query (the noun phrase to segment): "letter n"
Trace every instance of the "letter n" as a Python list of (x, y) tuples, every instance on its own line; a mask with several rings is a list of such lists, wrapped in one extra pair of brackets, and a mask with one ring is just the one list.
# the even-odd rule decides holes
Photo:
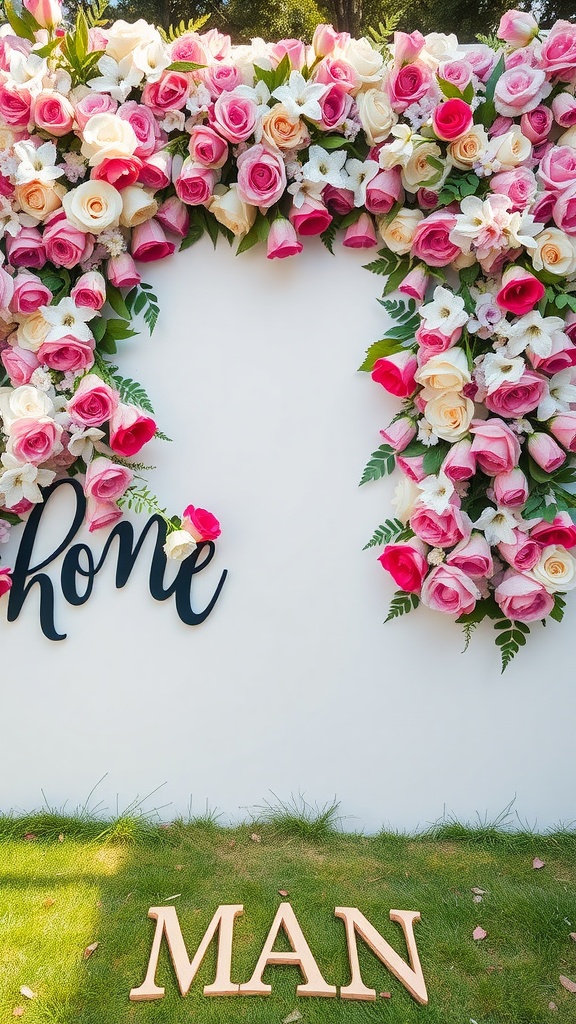
[(165, 989), (156, 985), (155, 979), (162, 940), (165, 934), (172, 963), (181, 995), (186, 996), (203, 960), (209, 946), (217, 931), (218, 935), (216, 976), (213, 984), (204, 986), (204, 995), (220, 996), (238, 994), (239, 986), (232, 983), (230, 978), (234, 919), (243, 913), (243, 905), (221, 905), (216, 911), (192, 960), (190, 962), (175, 908), (170, 906), (149, 908), (148, 917), (157, 921), (146, 977), (143, 983), (130, 991), (130, 1000), (137, 1001), (158, 999), (164, 997)]
[(401, 924), (408, 950), (410, 966), (404, 961), (357, 908), (336, 907), (335, 916), (342, 919), (345, 924), (349, 959), (351, 971), (351, 982), (345, 987), (341, 988), (340, 993), (342, 999), (376, 1000), (376, 991), (365, 986), (361, 977), (356, 940), (356, 931), (377, 957), (410, 993), (417, 1002), (427, 1006), (428, 997), (413, 931), (413, 922), (420, 919), (420, 912), (391, 910), (389, 919)]

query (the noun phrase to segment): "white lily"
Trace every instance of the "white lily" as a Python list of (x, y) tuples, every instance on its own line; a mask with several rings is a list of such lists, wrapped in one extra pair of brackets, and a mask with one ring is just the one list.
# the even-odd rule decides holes
[(335, 187), (347, 187), (347, 175), (343, 169), (347, 156), (346, 151), (340, 150), (329, 152), (317, 145), (312, 145), (309, 150), (307, 163), (303, 165), (302, 173), (305, 180), (323, 185), (329, 184)]
[(95, 448), (104, 436), (104, 432), (98, 428), (92, 427), (87, 427), (83, 426), (75, 426), (68, 442), (68, 451), (76, 458), (81, 457), (84, 461), (86, 465), (92, 460)]
[(167, 49), (158, 33), (155, 33), (155, 37), (145, 45), (141, 45), (135, 48), (131, 55), (134, 66), (144, 74), (147, 82), (157, 82), (165, 70), (171, 62)]
[(554, 375), (548, 382), (548, 392), (543, 398), (538, 407), (536, 415), (540, 421), (546, 421), (557, 413), (571, 412), (571, 408), (576, 402), (576, 387), (572, 382), (573, 372), (571, 368), (567, 368)]
[(431, 475), (426, 477), (419, 482), (418, 486), (421, 492), (420, 503), (424, 507), (429, 508), (440, 514), (446, 511), (450, 504), (450, 500), (455, 490), (453, 482), (442, 471), (435, 475)]
[(286, 108), (291, 116), (297, 117), (304, 116), (316, 121), (321, 120), (321, 109), (319, 101), (325, 94), (328, 86), (308, 82), (299, 71), (294, 70), (291, 73), (287, 84), (279, 87), (272, 93), (273, 97), (279, 100)]
[(552, 336), (563, 329), (564, 323), (560, 317), (543, 317), (536, 309), (512, 323), (503, 319), (497, 328), (497, 333), (507, 339), (506, 350), (507, 354), (512, 357), (517, 356), (528, 348), (536, 355), (541, 358), (547, 358), (552, 352)]
[(10, 507), (25, 499), (35, 504), (44, 501), (40, 489), (49, 485), (55, 477), (55, 472), (43, 469), (28, 463), (22, 464), (10, 453), (4, 452), (0, 459), (5, 470), (0, 477), (0, 493), (3, 505)]
[(364, 205), (366, 200), (366, 190), (369, 183), (379, 172), (379, 164), (375, 161), (370, 159), (363, 161), (356, 159), (350, 159), (346, 162), (345, 169), (348, 176), (347, 188), (354, 191), (354, 203), (355, 207), (360, 207)]
[(487, 394), (494, 393), (504, 382), (515, 382), (520, 379), (526, 367), (524, 359), (520, 357), (512, 358), (501, 350), (486, 355), (481, 364), (480, 373), (484, 380)]
[(124, 102), (134, 87), (139, 85), (145, 74), (135, 66), (132, 56), (130, 53), (118, 62), (108, 55), (104, 55), (98, 62), (97, 66), (102, 75), (91, 79), (88, 83), (89, 87), (96, 92), (109, 94), (120, 102)]
[(89, 341), (94, 337), (86, 323), (97, 315), (92, 308), (77, 306), (72, 297), (66, 297), (54, 306), (41, 306), (40, 311), (45, 319), (50, 325), (45, 341), (55, 341), (70, 334), (80, 341)]
[(33, 52), (26, 54), (16, 50), (12, 50), (10, 58), (10, 73), (14, 86), (28, 91), (32, 97), (36, 97), (42, 90), (44, 86), (43, 80), (48, 73), (48, 68), (46, 59)]
[(237, 86), (234, 90), (234, 95), (236, 95), (254, 100), (257, 105), (257, 111), (260, 133), (261, 138), (261, 118), (265, 115), (270, 112), (269, 103), (271, 94), (266, 84), (263, 80), (259, 80), (254, 87), (243, 85)]
[(379, 155), (379, 166), (384, 169), (390, 169), (396, 166), (405, 167), (412, 156), (416, 144), (425, 141), (423, 137), (415, 133), (409, 125), (403, 124), (395, 124), (389, 133), (395, 137), (395, 141), (382, 146)]
[(433, 300), (421, 307), (420, 314), (429, 329), (437, 330), (446, 335), (450, 335), (459, 327), (463, 326), (468, 321), (468, 314), (465, 309), (465, 304), (463, 298), (456, 295), (448, 289), (439, 285), (434, 291)]
[(65, 171), (60, 167), (54, 166), (58, 156), (56, 145), (52, 141), (45, 142), (37, 147), (30, 141), (22, 141), (14, 144), (14, 155), (18, 163), (15, 173), (15, 183), (19, 185), (28, 183), (32, 181), (38, 181), (44, 184), (49, 184), (63, 175)]
[(491, 545), (496, 545), (500, 543), (509, 544), (514, 544), (515, 540), (514, 530), (518, 528), (519, 522), (511, 511), (505, 508), (486, 507), (478, 519), (473, 525), (484, 533), (487, 542)]

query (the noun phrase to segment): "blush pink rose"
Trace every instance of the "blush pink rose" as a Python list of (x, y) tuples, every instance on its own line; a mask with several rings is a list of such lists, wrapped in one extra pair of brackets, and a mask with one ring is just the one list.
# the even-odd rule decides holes
[(119, 107), (117, 113), (120, 118), (128, 122), (133, 129), (139, 144), (134, 151), (134, 157), (145, 158), (151, 156), (157, 148), (161, 135), (161, 130), (151, 108), (132, 100), (124, 103)]
[(543, 97), (549, 93), (551, 87), (547, 84), (545, 72), (541, 70), (524, 65), (517, 68), (506, 70), (497, 81), (494, 94), (494, 103), (497, 111), (501, 116), (516, 117), (535, 109), (540, 104)]
[(376, 360), (371, 375), (372, 379), (381, 385), (390, 393), (400, 398), (406, 398), (412, 395), (416, 389), (415, 374), (418, 368), (416, 357), (409, 349), (404, 351)]
[(186, 33), (175, 40), (171, 46), (171, 57), (173, 62), (180, 62), (193, 63), (204, 65), (208, 64), (208, 49), (199, 37), (197, 33)]
[(114, 186), (119, 191), (128, 186), (134, 184), (139, 180), (139, 176), (143, 166), (142, 162), (138, 157), (104, 158), (91, 172), (90, 177), (97, 180), (103, 180)]
[(111, 418), (119, 403), (119, 394), (95, 374), (87, 374), (81, 380), (72, 398), (68, 403), (67, 410), (73, 421), (88, 427), (99, 427)]
[(553, 114), (549, 107), (543, 105), (539, 105), (531, 111), (523, 114), (521, 120), (521, 126), (522, 134), (526, 137), (534, 144), (538, 144), (547, 140), (554, 121)]
[(242, 84), (242, 80), (240, 72), (236, 66), (222, 63), (218, 63), (210, 66), (203, 70), (201, 74), (203, 83), (208, 90), (212, 99), (215, 99), (223, 93), (233, 91), (237, 86)]
[(525, 47), (538, 33), (538, 24), (532, 14), (528, 12), (513, 9), (505, 12), (501, 17), (497, 33), (498, 37), (513, 46), (518, 47)]
[(428, 475), (424, 470), (423, 464), (424, 456), (418, 456), (406, 457), (400, 454), (396, 458), (396, 465), (407, 477), (417, 483), (424, 479)]
[(31, 109), (31, 93), (26, 89), (22, 89), (8, 82), (0, 82), (0, 118), (9, 126), (14, 129), (26, 130), (32, 118)]
[(49, 417), (37, 419), (24, 417), (14, 421), (11, 427), (9, 447), (12, 453), (20, 462), (38, 465), (47, 461), (58, 444), (62, 433), (62, 427)]
[(475, 579), (493, 576), (493, 562), (490, 548), (483, 534), (473, 531), (470, 537), (460, 542), (447, 556), (445, 564), (458, 568), (468, 577)]
[(156, 422), (134, 405), (120, 403), (114, 411), (110, 423), (110, 446), (115, 453), (125, 457), (130, 457), (138, 453), (141, 449), (156, 433)]
[(576, 184), (576, 150), (570, 146), (557, 146), (550, 149), (544, 156), (540, 163), (537, 174), (543, 182), (546, 189), (553, 192), (557, 192)]
[(78, 373), (91, 367), (94, 362), (94, 339), (87, 341), (79, 340), (70, 334), (56, 340), (43, 342), (37, 354), (40, 362), (52, 369), (67, 373)]
[(292, 207), (289, 213), (289, 218), (298, 234), (305, 236), (311, 236), (320, 234), (325, 231), (332, 221), (332, 216), (321, 201), (308, 198), (300, 208)]
[(534, 371), (526, 369), (518, 381), (514, 382), (507, 381), (503, 383), (494, 391), (486, 396), (485, 405), (492, 412), (501, 417), (512, 418), (521, 417), (536, 409), (546, 392), (547, 385), (545, 378)]
[(16, 346), (7, 348), (2, 351), (1, 356), (2, 363), (9, 376), (12, 387), (17, 387), (29, 383), (33, 373), (37, 369), (40, 364), (35, 353), (28, 350), (22, 349)]
[(91, 271), (82, 275), (75, 284), (70, 294), (77, 306), (80, 306), (98, 311), (102, 308), (106, 300), (106, 283), (102, 274), (97, 271)]
[(491, 418), (487, 420), (473, 420), (471, 426), (471, 432), (473, 436), (471, 451), (483, 472), (490, 476), (509, 471), (517, 466), (520, 455), (520, 444), (518, 438), (503, 420), (496, 418)]
[(236, 95), (232, 93), (223, 93), (216, 101), (212, 109), (209, 113), (210, 124), (216, 132), (228, 141), (234, 144), (247, 140), (253, 133), (256, 126), (258, 113), (257, 104), (253, 99)]
[(360, 82), (358, 73), (352, 64), (344, 58), (326, 56), (317, 67), (314, 73), (314, 81), (327, 86), (336, 84), (343, 88), (346, 92), (351, 93), (358, 89)]
[(8, 262), (14, 267), (24, 267), (34, 269), (40, 269), (45, 265), (47, 256), (41, 233), (36, 227), (21, 227), (17, 235), (6, 235), (5, 239)]
[(530, 532), (530, 537), (540, 545), (544, 547), (551, 545), (558, 545), (568, 548), (576, 546), (576, 527), (572, 521), (568, 512), (560, 512), (550, 524), (543, 520), (534, 527)]
[(271, 59), (275, 66), (279, 64), (285, 56), (288, 56), (292, 68), (296, 70), (301, 70), (306, 63), (306, 49), (305, 45), (301, 40), (291, 38), (287, 39), (283, 39), (274, 44), (271, 51)]
[(514, 507), (522, 507), (525, 503), (528, 497), (529, 489), (527, 478), (520, 468), (513, 469), (496, 475), (493, 480), (494, 493), (496, 501), (499, 506)]
[(472, 525), (468, 516), (460, 508), (452, 504), (442, 513), (438, 513), (431, 509), (418, 507), (411, 517), (410, 522), (411, 528), (420, 539), (431, 546), (444, 548), (453, 547), (464, 539), (468, 539), (472, 531)]
[(132, 257), (129, 253), (125, 252), (117, 256), (112, 257), (107, 261), (106, 268), (107, 277), (110, 282), (117, 287), (122, 287), (131, 288), (140, 283), (141, 276), (136, 267)]
[(502, 543), (498, 545), (498, 551), (502, 558), (510, 565), (519, 572), (527, 572), (531, 570), (539, 560), (541, 555), (541, 548), (539, 543), (535, 540), (530, 538), (518, 529), (514, 530), (515, 540), (513, 544), (506, 544)]
[(558, 194), (552, 213), (554, 223), (567, 234), (572, 236), (576, 235), (576, 183), (575, 183)]
[(270, 228), (267, 241), (267, 259), (282, 258), (286, 258), (298, 254), (302, 251), (303, 247), (302, 243), (298, 240), (295, 229), (289, 221), (283, 218), (277, 218), (273, 222)]
[(381, 430), (380, 433), (385, 443), (387, 444), (397, 452), (403, 451), (414, 438), (416, 435), (417, 429), (414, 420), (410, 417), (402, 415), (393, 421), (385, 430)]
[(217, 172), (201, 165), (194, 165), (189, 158), (186, 158), (179, 175), (175, 182), (176, 194), (183, 203), (196, 206), (206, 204), (213, 195), (218, 176)]
[(229, 148), (227, 142), (218, 135), (216, 131), (207, 125), (196, 125), (191, 128), (189, 143), (189, 150), (190, 156), (195, 163), (214, 169), (219, 169), (225, 164), (228, 157)]
[(377, 242), (375, 226), (373, 221), (369, 214), (364, 212), (360, 216), (357, 221), (347, 227), (343, 243), (344, 247), (359, 248), (370, 248), (376, 246)]
[(434, 110), (432, 121), (433, 130), (439, 139), (449, 142), (459, 138), (468, 132), (473, 122), (473, 114), (469, 104), (459, 98), (451, 98), (439, 104)]
[(379, 215), (387, 214), (397, 202), (404, 202), (404, 190), (402, 186), (400, 168), (396, 167), (389, 170), (385, 169), (380, 171), (371, 179), (366, 188), (366, 200), (365, 205), (368, 212)]
[(85, 478), (84, 490), (87, 497), (91, 497), (100, 502), (113, 502), (118, 500), (126, 491), (133, 479), (133, 472), (127, 467), (118, 464), (105, 457), (99, 457), (92, 460), (87, 467)]
[(498, 60), (498, 54), (488, 46), (484, 44), (465, 44), (465, 50), (464, 59), (471, 67), (474, 73), (481, 82), (485, 83), (489, 78)]
[(549, 421), (548, 426), (554, 437), (559, 441), (562, 446), (570, 452), (576, 452), (576, 413), (572, 412), (568, 412), (557, 415)]
[(319, 57), (323, 57), (333, 53), (336, 48), (343, 49), (350, 39), (349, 33), (336, 31), (332, 25), (324, 24), (317, 25), (313, 35), (312, 44), (315, 54)]
[(286, 185), (286, 170), (284, 161), (281, 157), (265, 149), (261, 144), (250, 147), (237, 158), (238, 176), (238, 196), (244, 202), (251, 205), (257, 206), (262, 210), (268, 209), (276, 203), (283, 195)]
[(131, 249), (133, 259), (142, 262), (151, 262), (165, 258), (173, 254), (176, 248), (175, 243), (168, 241), (161, 225), (154, 217), (132, 229)]
[(419, 345), (422, 352), (419, 354), (421, 363), (425, 362), (433, 355), (439, 354), (448, 350), (456, 345), (462, 334), (462, 328), (456, 328), (450, 335), (446, 335), (436, 328), (427, 328), (422, 322), (415, 333), (415, 339)]
[(419, 593), (429, 567), (425, 555), (425, 549), (423, 544), (416, 540), (407, 543), (386, 545), (378, 560), (384, 569), (389, 572), (397, 586), (402, 590), (411, 593)]
[(43, 305), (48, 305), (52, 298), (52, 293), (36, 275), (21, 270), (14, 279), (14, 291), (10, 306), (12, 312), (23, 314), (31, 314), (35, 312)]
[(149, 82), (145, 85), (142, 96), (142, 104), (148, 107), (155, 114), (161, 118), (167, 111), (181, 110), (185, 105), (190, 93), (190, 81), (186, 75), (178, 72), (165, 72), (157, 82)]
[(185, 204), (176, 196), (170, 196), (157, 211), (156, 218), (165, 230), (182, 238), (186, 236), (189, 230), (190, 216)]
[(559, 20), (554, 24), (540, 49), (540, 63), (548, 76), (554, 75), (561, 81), (571, 82), (576, 68), (576, 27), (573, 23), (563, 20)]
[(495, 193), (508, 196), (511, 201), (508, 212), (516, 212), (525, 210), (537, 194), (537, 183), (534, 173), (526, 167), (518, 167), (513, 170), (499, 172), (490, 178), (490, 188)]
[(563, 92), (554, 97), (551, 107), (554, 118), (559, 125), (564, 128), (569, 128), (576, 124), (576, 97), (567, 92)]
[(62, 95), (56, 92), (41, 92), (34, 101), (33, 108), (34, 122), (39, 129), (57, 137), (62, 137), (71, 132), (74, 124), (74, 109), (71, 103)]
[(110, 526), (122, 518), (122, 511), (118, 505), (112, 502), (103, 501), (99, 501), (93, 498), (88, 498), (86, 505), (86, 521), (90, 533), (100, 529)]
[(409, 34), (401, 31), (396, 31), (393, 38), (394, 60), (395, 67), (400, 67), (405, 64), (410, 64), (417, 60), (426, 44), (426, 40), (422, 33), (417, 30)]
[(536, 431), (529, 435), (527, 443), (528, 450), (530, 455), (536, 464), (547, 473), (552, 473), (566, 461), (566, 453), (556, 442), (552, 436), (542, 432)]
[(510, 312), (517, 316), (521, 316), (533, 310), (543, 297), (545, 293), (545, 286), (529, 272), (518, 266), (513, 266), (506, 269), (502, 278), (502, 286), (496, 297), (496, 302), (501, 308)]
[(75, 106), (75, 117), (78, 127), (82, 132), (90, 118), (98, 114), (115, 113), (118, 107), (118, 102), (109, 95), (102, 93), (92, 92), (80, 100)]
[(14, 281), (12, 276), (2, 267), (0, 267), (0, 309), (5, 309), (9, 308), (14, 292)]
[(457, 616), (470, 613), (481, 595), (475, 583), (460, 569), (455, 566), (444, 564), (433, 569), (424, 582), (421, 595), (422, 603), (434, 610)]
[(409, 272), (399, 286), (397, 290), (419, 302), (423, 301), (425, 297), (430, 277), (423, 265), (418, 265)]
[(441, 63), (438, 68), (438, 77), (444, 81), (448, 82), (463, 92), (472, 79), (473, 67), (467, 60), (459, 59), (452, 59)]
[(94, 240), (92, 235), (78, 229), (68, 221), (64, 212), (58, 209), (46, 219), (43, 237), (43, 242), (48, 260), (57, 266), (72, 269), (89, 257), (94, 249)]
[(543, 359), (532, 352), (529, 355), (530, 360), (535, 369), (537, 369), (546, 374), (552, 376), (561, 371), (576, 365), (576, 346), (564, 332), (556, 332), (552, 337), (552, 349), (550, 355)]
[(452, 445), (442, 465), (442, 470), (448, 478), (454, 482), (470, 479), (475, 475), (476, 469), (476, 461), (472, 451), (472, 444), (469, 439), (465, 438)]
[(402, 113), (406, 108), (422, 99), (430, 89), (434, 82), (431, 70), (424, 63), (418, 62), (406, 64), (392, 72), (387, 82), (387, 88), (391, 104), (395, 112)]
[(155, 191), (166, 188), (170, 185), (171, 181), (172, 165), (172, 156), (164, 150), (159, 150), (146, 159), (142, 161), (142, 166), (139, 173), (138, 182)]
[(461, 251), (459, 247), (450, 241), (450, 233), (456, 226), (456, 218), (453, 214), (440, 209), (422, 220), (417, 226), (413, 239), (411, 253), (413, 257), (430, 266), (446, 266), (454, 261)]
[(495, 589), (494, 596), (496, 601), (503, 613), (508, 619), (526, 622), (547, 618), (554, 606), (554, 597), (548, 593), (540, 583), (525, 575), (512, 570), (508, 570), (499, 586)]
[(216, 540), (221, 534), (221, 528), (218, 519), (209, 511), (189, 505), (184, 511), (182, 517), (182, 529), (189, 533), (197, 543)]

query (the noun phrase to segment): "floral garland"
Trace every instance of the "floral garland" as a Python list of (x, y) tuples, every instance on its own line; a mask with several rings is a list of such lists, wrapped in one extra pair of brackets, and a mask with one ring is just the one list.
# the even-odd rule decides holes
[[(150, 285), (142, 283), (137, 264), (166, 258), (204, 235), (236, 241), (238, 253), (265, 242), (269, 259), (296, 255), (307, 235), (319, 235), (331, 252), (338, 228), (344, 230), (343, 246), (367, 249), (385, 243), (369, 269), (387, 278), (382, 302), (396, 325), (369, 350), (361, 369), (404, 403), (364, 471), (363, 483), (400, 468), (395, 517), (378, 528), (367, 546), (385, 545), (380, 561), (399, 587), (388, 618), (424, 604), (457, 617), (467, 636), (485, 616), (494, 619), (504, 667), (526, 640), (530, 621), (562, 618), (565, 593), (576, 585), (574, 498), (566, 486), (576, 481), (571, 464), (576, 438), (576, 26), (562, 21), (544, 33), (529, 13), (510, 11), (502, 17), (497, 37), (463, 45), (452, 35), (395, 32), (357, 40), (321, 24), (309, 47), (296, 39), (234, 47), (227, 36), (191, 23), (165, 34), (144, 21), (105, 23), (105, 0), (98, 0), (65, 31), (59, 0), (26, 0), (20, 14), (6, 0), (7, 23), (0, 28), (0, 356), (5, 372), (0, 391), (0, 540), (43, 499), (42, 490), (60, 475), (80, 475), (86, 496), (89, 530), (115, 523), (126, 507), (144, 508), (164, 518), (167, 557), (184, 558), (196, 544), (220, 535), (214, 515), (190, 505), (181, 516), (169, 516), (140, 479), (145, 466), (133, 460), (159, 432), (149, 398), (137, 382), (122, 377), (112, 358), (140, 313), (152, 333), (160, 310)], [(10, 569), (0, 572), (0, 594), (10, 588)]]

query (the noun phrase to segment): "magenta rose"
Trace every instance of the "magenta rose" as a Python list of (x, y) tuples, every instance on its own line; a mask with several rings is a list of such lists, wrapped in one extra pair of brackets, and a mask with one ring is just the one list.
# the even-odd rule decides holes
[(410, 525), (415, 534), (424, 542), (433, 547), (449, 548), (454, 546), (463, 540), (469, 538), (472, 530), (471, 520), (458, 506), (450, 504), (444, 512), (438, 513), (431, 509), (423, 507), (417, 507), (410, 520)]
[(113, 502), (118, 500), (126, 491), (133, 479), (133, 472), (127, 467), (119, 465), (104, 457), (99, 457), (92, 460), (87, 467), (85, 478), (84, 490), (87, 497), (91, 497), (100, 502)]
[(576, 68), (576, 27), (573, 23), (563, 20), (559, 20), (554, 24), (540, 49), (540, 60), (541, 66), (549, 77), (554, 74), (561, 81), (571, 82)]
[(204, 509), (190, 505), (183, 511), (182, 522), (182, 529), (189, 533), (197, 543), (216, 540), (221, 535), (221, 530), (220, 523), (212, 513)]
[(308, 198), (300, 208), (292, 207), (289, 213), (289, 218), (298, 234), (305, 236), (311, 236), (323, 233), (331, 223), (333, 218), (321, 201)]
[(35, 312), (43, 305), (48, 305), (52, 299), (52, 293), (36, 275), (21, 270), (14, 279), (14, 291), (10, 306), (11, 312), (23, 314), (31, 314)]
[(444, 210), (439, 210), (422, 220), (417, 226), (413, 239), (411, 253), (413, 257), (430, 266), (446, 266), (453, 262), (462, 250), (450, 240), (450, 233), (456, 226), (456, 216)]
[(28, 350), (22, 349), (16, 346), (4, 349), (1, 354), (1, 359), (5, 369), (9, 376), (12, 387), (17, 387), (29, 383), (33, 373), (37, 369), (40, 364), (36, 355), (32, 352)]
[(138, 178), (138, 182), (155, 191), (166, 188), (171, 184), (172, 166), (172, 156), (164, 150), (159, 150), (143, 161)]
[(372, 217), (367, 213), (363, 212), (357, 220), (346, 229), (346, 233), (342, 244), (346, 247), (355, 248), (370, 248), (376, 246), (377, 242), (375, 226)]
[(139, 144), (134, 151), (135, 157), (144, 158), (151, 156), (157, 148), (161, 135), (161, 130), (151, 108), (132, 100), (124, 103), (119, 107), (117, 112), (118, 116), (129, 123), (133, 129)]
[(149, 82), (145, 85), (142, 96), (142, 103), (158, 116), (163, 117), (167, 111), (179, 110), (184, 107), (190, 93), (190, 81), (186, 75), (178, 72), (170, 71), (164, 73), (157, 82)]
[(482, 533), (472, 532), (471, 536), (460, 542), (447, 556), (445, 564), (458, 568), (468, 577), (475, 579), (492, 576), (493, 570), (493, 561), (490, 547)]
[(175, 187), (178, 198), (188, 205), (199, 205), (206, 204), (213, 195), (218, 176), (217, 172), (201, 165), (194, 165), (189, 158), (186, 158), (179, 175), (175, 182)]
[(261, 145), (254, 145), (244, 152), (237, 159), (238, 173), (238, 196), (244, 202), (258, 207), (262, 210), (270, 208), (280, 199), (286, 186), (286, 174), (285, 163), (281, 157), (267, 150)]
[(444, 564), (433, 569), (424, 582), (421, 594), (421, 600), (428, 608), (448, 614), (457, 615), (468, 614), (474, 609), (476, 602), (481, 596), (476, 584), (460, 569), (455, 566)]
[(31, 95), (27, 89), (18, 88), (10, 83), (0, 82), (0, 117), (7, 125), (16, 130), (26, 130), (31, 119)]
[(552, 219), (553, 213), (557, 199), (556, 194), (551, 192), (543, 192), (538, 194), (538, 197), (530, 212), (535, 222), (545, 225)]
[(496, 601), (503, 613), (508, 619), (526, 622), (547, 618), (554, 606), (554, 600), (553, 595), (549, 594), (539, 582), (523, 574), (508, 570), (499, 586), (495, 589), (494, 596)]
[(14, 267), (22, 267), (34, 269), (40, 269), (45, 265), (47, 256), (41, 233), (36, 227), (21, 227), (17, 235), (6, 235), (6, 249), (9, 263)]
[(568, 512), (560, 512), (550, 524), (543, 520), (534, 527), (530, 533), (530, 537), (540, 545), (544, 547), (551, 545), (558, 545), (568, 548), (576, 546), (576, 527), (572, 521)]
[(498, 546), (498, 551), (502, 558), (510, 565), (519, 572), (529, 572), (536, 564), (539, 560), (541, 555), (541, 548), (539, 543), (535, 540), (530, 538), (518, 529), (514, 529), (515, 540), (513, 544), (508, 544), (500, 543)]
[(114, 186), (118, 191), (137, 182), (143, 166), (142, 161), (136, 157), (115, 157), (103, 159), (97, 166), (93, 168), (90, 175), (92, 179), (103, 180)]
[(406, 398), (412, 395), (416, 389), (415, 374), (418, 368), (416, 357), (411, 350), (404, 351), (376, 360), (371, 375), (372, 379), (383, 386), (388, 392), (400, 398)]
[(447, 477), (454, 482), (470, 479), (476, 474), (476, 461), (472, 451), (472, 444), (469, 439), (465, 438), (452, 445), (442, 465), (442, 470)]
[(521, 316), (533, 310), (543, 297), (545, 293), (545, 286), (529, 272), (520, 267), (513, 266), (506, 269), (503, 275), (501, 288), (496, 297), (496, 302), (501, 308), (510, 312), (517, 316)]
[(72, 398), (68, 403), (67, 410), (73, 421), (88, 427), (99, 427), (111, 418), (119, 403), (119, 394), (95, 374), (87, 374), (81, 380)]
[(389, 170), (381, 170), (371, 179), (366, 188), (366, 209), (371, 213), (379, 215), (388, 213), (397, 202), (404, 202), (404, 191), (402, 185), (400, 168), (396, 167)]
[(322, 196), (323, 200), (331, 214), (346, 216), (354, 209), (354, 192), (348, 189), (328, 185), (323, 189)]
[(80, 100), (75, 106), (75, 118), (79, 128), (82, 132), (90, 118), (98, 114), (115, 113), (118, 107), (118, 102), (107, 94), (92, 92)]
[(125, 457), (130, 457), (138, 453), (141, 449), (156, 433), (156, 422), (134, 405), (120, 403), (114, 411), (110, 423), (110, 446), (115, 453)]
[(77, 305), (99, 311), (106, 301), (106, 283), (102, 274), (97, 271), (91, 271), (82, 275), (77, 281), (71, 291), (71, 296)]
[(226, 162), (229, 150), (227, 142), (218, 135), (216, 131), (207, 125), (200, 124), (193, 126), (190, 133), (189, 148), (190, 156), (195, 163), (214, 169), (220, 169)]
[(90, 533), (99, 529), (107, 527), (118, 521), (122, 516), (122, 511), (115, 502), (99, 501), (93, 498), (88, 498), (86, 506), (86, 521)]
[(267, 241), (267, 259), (280, 258), (284, 258), (299, 254), (303, 250), (303, 245), (298, 239), (293, 225), (287, 220), (283, 218), (277, 218), (273, 222), (270, 228)]
[(190, 215), (186, 207), (177, 196), (170, 196), (157, 211), (156, 218), (165, 230), (182, 238), (186, 236), (188, 232), (190, 221)]
[(94, 338), (89, 341), (80, 340), (72, 335), (67, 335), (56, 340), (43, 342), (38, 352), (39, 361), (51, 369), (67, 373), (78, 373), (91, 367), (94, 362)]
[(0, 597), (7, 593), (11, 589), (12, 585), (12, 580), (11, 576), (12, 570), (7, 567), (0, 567)]
[(412, 593), (420, 593), (421, 587), (429, 567), (424, 553), (425, 549), (423, 544), (417, 540), (407, 543), (386, 545), (383, 554), (377, 559), (384, 569), (389, 572), (397, 586), (404, 591)]
[(514, 468), (514, 469), (498, 474), (494, 477), (493, 484), (495, 500), (499, 506), (516, 507), (522, 507), (525, 503), (528, 497), (529, 489), (527, 478), (520, 468)]
[(545, 358), (541, 358), (533, 352), (529, 353), (529, 357), (533, 366), (548, 375), (552, 376), (564, 369), (571, 367), (576, 365), (576, 345), (569, 338), (567, 332), (555, 332), (552, 338), (552, 347), (550, 355)]
[(471, 451), (483, 472), (490, 476), (494, 476), (502, 472), (506, 472), (516, 467), (520, 456), (520, 444), (517, 436), (503, 420), (496, 418), (491, 418), (487, 420), (473, 420), (470, 428), (473, 435)]
[(249, 138), (253, 133), (256, 127), (258, 112), (257, 104), (253, 99), (236, 95), (232, 93), (223, 93), (216, 101), (209, 115), (211, 127), (220, 135), (230, 142), (236, 144)]
[(433, 130), (439, 139), (449, 142), (459, 138), (468, 132), (473, 122), (473, 114), (469, 104), (459, 98), (451, 98), (441, 103), (434, 109), (432, 123)]
[(486, 396), (485, 403), (487, 408), (498, 416), (509, 418), (521, 417), (537, 408), (547, 390), (547, 384), (545, 378), (531, 370), (525, 370), (519, 380), (514, 382), (506, 381), (500, 385), (497, 389)]
[(406, 64), (392, 72), (387, 83), (387, 87), (392, 107), (397, 113), (401, 113), (409, 106), (416, 103), (424, 97), (433, 84), (433, 78), (431, 70), (424, 64), (419, 62)]
[(62, 432), (62, 427), (49, 417), (36, 419), (23, 417), (13, 422), (11, 427), (9, 443), (9, 449), (15, 457), (23, 464), (29, 463), (35, 465), (40, 465), (49, 459), (60, 440)]
[(143, 262), (151, 262), (172, 255), (175, 250), (175, 243), (168, 241), (160, 224), (154, 217), (132, 229), (132, 238), (131, 242), (133, 259)]
[(566, 453), (556, 442), (552, 436), (542, 432), (536, 431), (529, 435), (527, 443), (528, 450), (530, 455), (536, 464), (547, 473), (552, 473), (566, 461)]
[(537, 173), (548, 191), (559, 192), (576, 184), (576, 150), (570, 146), (555, 146), (550, 149), (541, 160)]
[(414, 438), (417, 431), (416, 424), (412, 418), (404, 415), (401, 415), (390, 424), (385, 430), (381, 430), (380, 433), (385, 443), (387, 444), (397, 452), (403, 451)]
[(57, 266), (72, 269), (85, 260), (91, 255), (94, 247), (94, 240), (92, 235), (78, 229), (68, 221), (65, 214), (62, 210), (58, 210), (49, 216), (45, 222), (43, 241), (46, 252), (47, 258)]

